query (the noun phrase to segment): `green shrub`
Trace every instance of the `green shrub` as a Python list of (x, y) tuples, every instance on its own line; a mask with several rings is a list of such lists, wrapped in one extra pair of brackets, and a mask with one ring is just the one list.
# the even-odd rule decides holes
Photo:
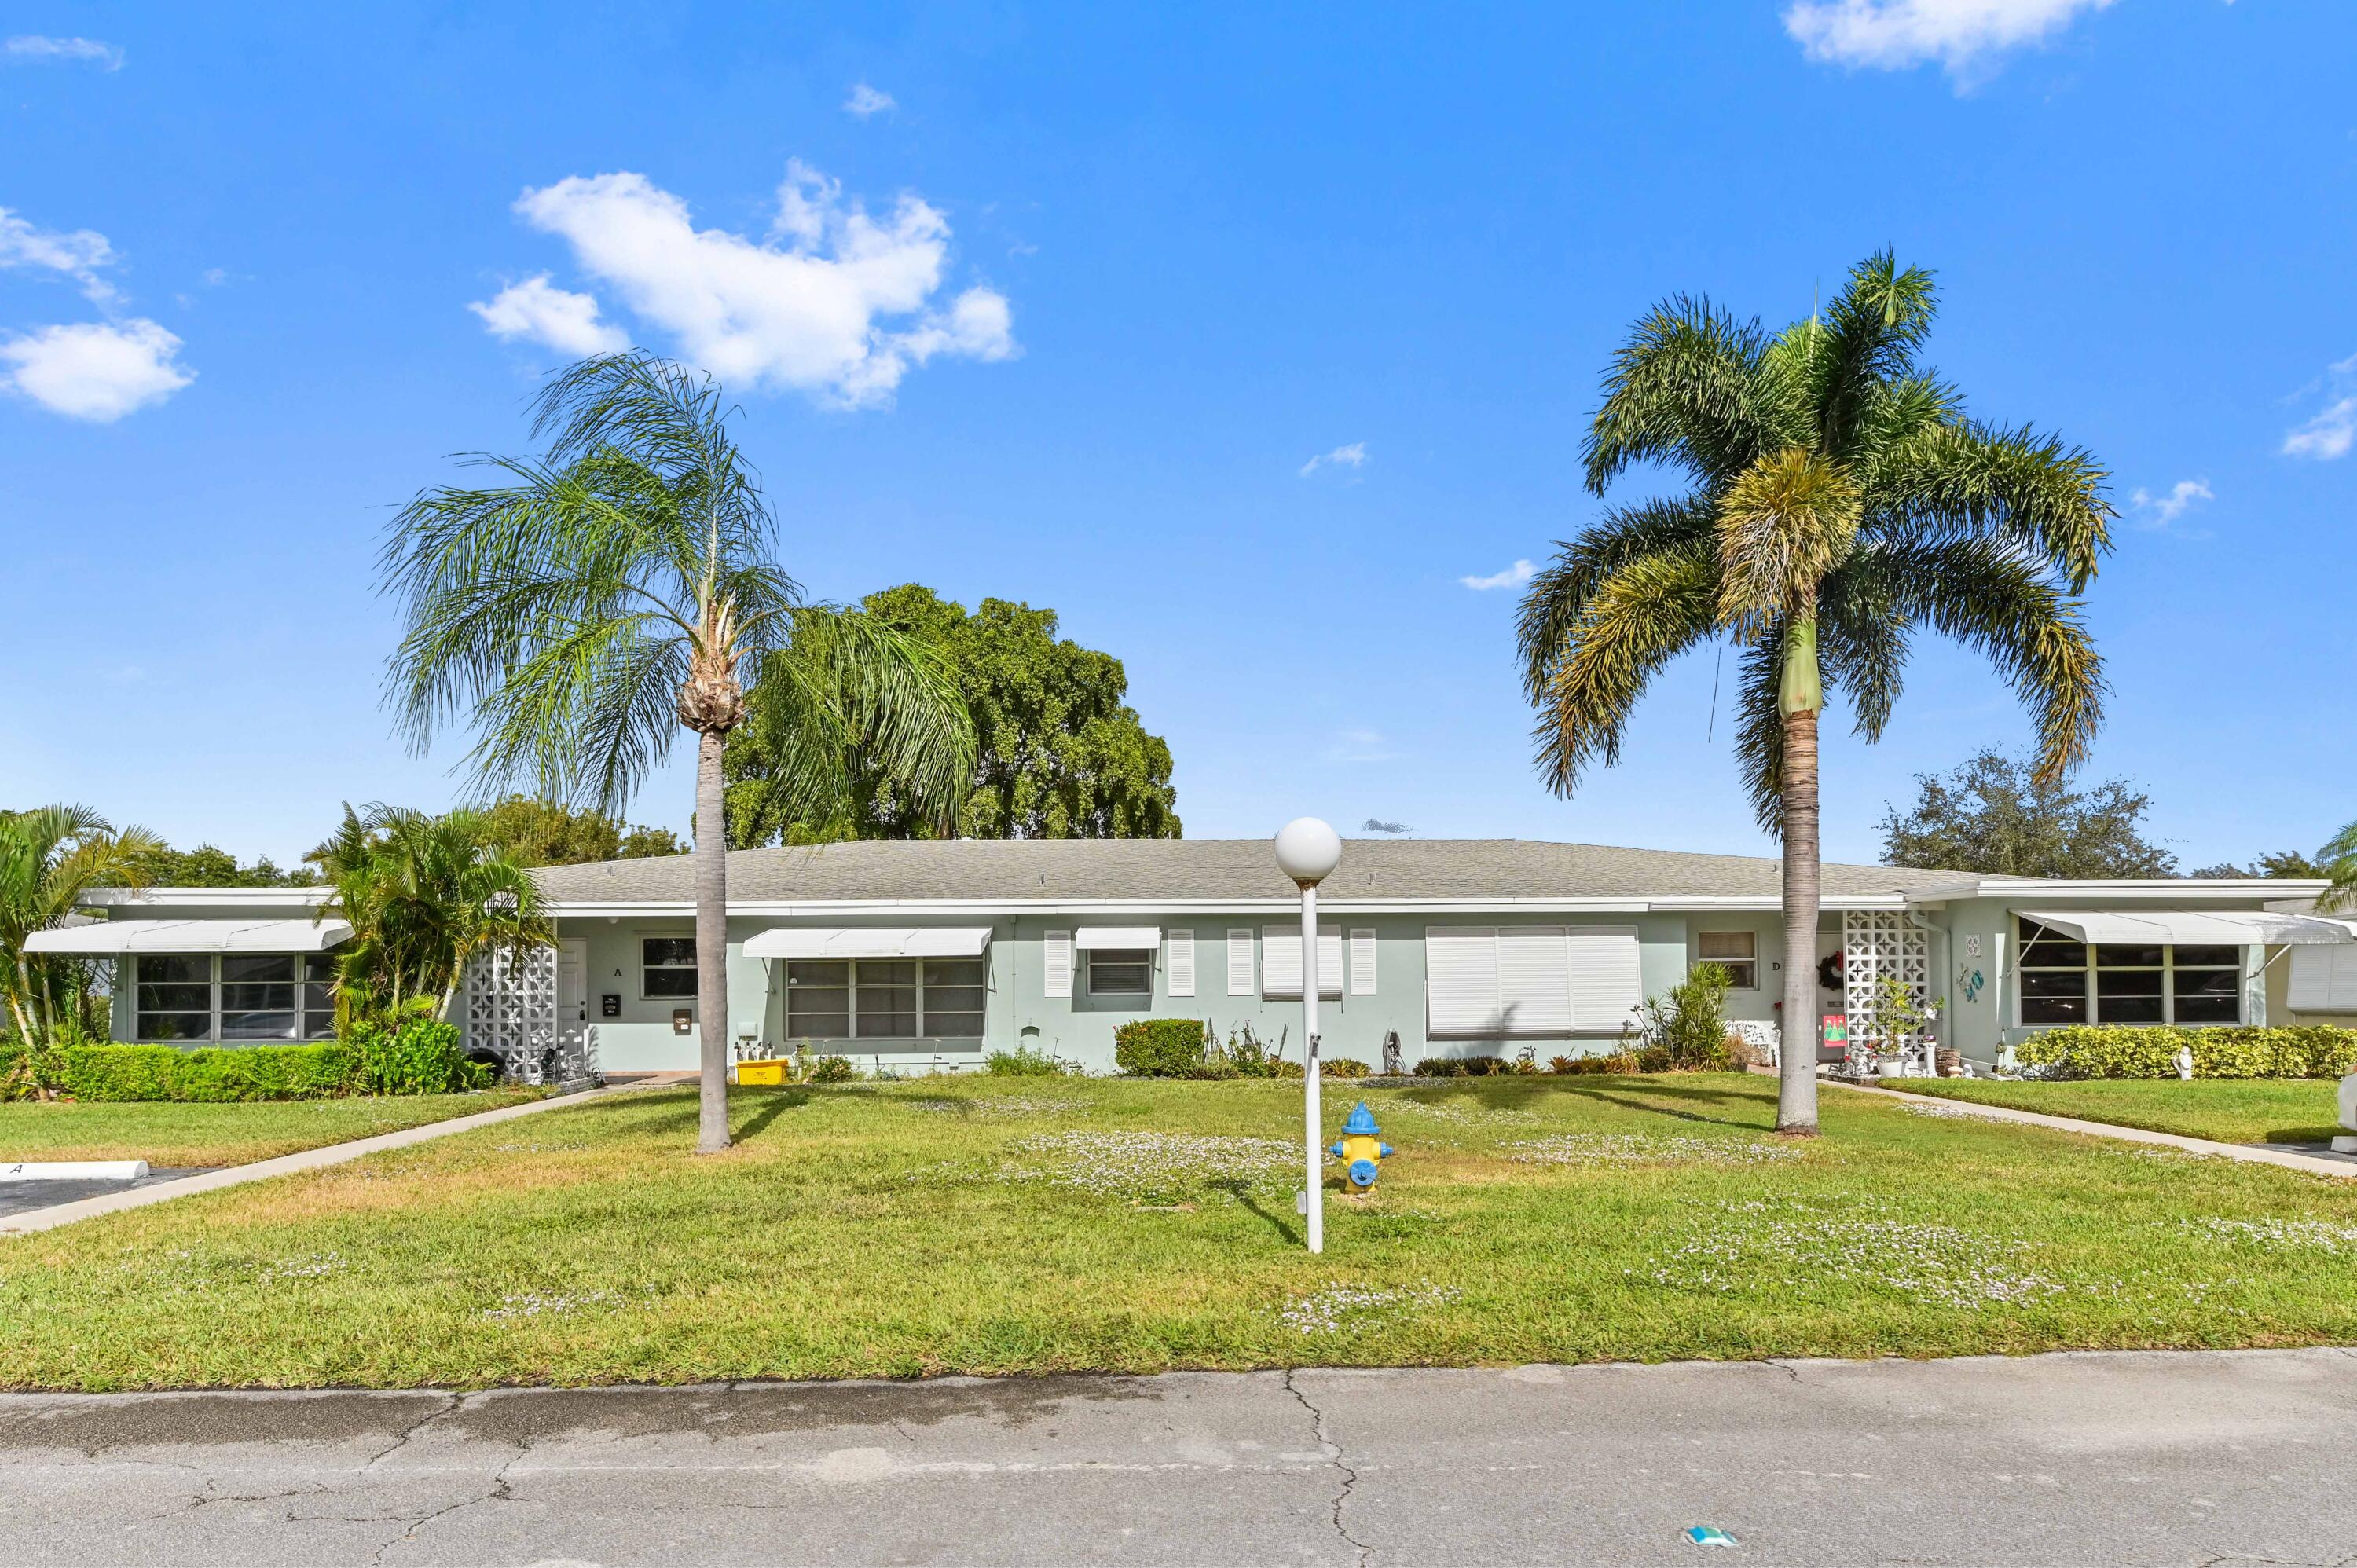
[(1548, 1069), (1555, 1074), (1576, 1076), (1630, 1074), (1641, 1071), (1637, 1052), (1629, 1050), (1620, 1050), (1609, 1053), (1585, 1055), (1577, 1057), (1558, 1056), (1551, 1059)]
[(342, 1043), (356, 1055), (351, 1090), (372, 1095), (414, 1095), (446, 1093), (486, 1088), (496, 1075), (490, 1064), (468, 1060), (461, 1047), (459, 1030), (456, 1024), (414, 1015), (389, 1028), (378, 1022), (355, 1021), (346, 1032)]
[(987, 1053), (985, 1061), (985, 1071), (991, 1075), (1029, 1077), (1078, 1074), (1082, 1070), (1079, 1064), (1063, 1059), (1037, 1047), (1026, 1045), (1012, 1050), (996, 1050)]
[(1512, 1065), (1501, 1057), (1483, 1054), (1462, 1057), (1429, 1057), (1417, 1060), (1413, 1074), (1419, 1077), (1481, 1077), (1508, 1075), (1514, 1070)]
[(95, 1101), (161, 1101), (217, 1102), (318, 1099), (349, 1093), (356, 1077), (358, 1054), (342, 1041), (305, 1045), (181, 1048), (166, 1046), (109, 1045), (68, 1047), (60, 1052), (59, 1088), (77, 1100)]
[(1722, 1070), (1731, 1064), (1727, 1047), (1726, 1003), (1732, 978), (1729, 970), (1714, 962), (1696, 963), (1684, 981), (1672, 987), (1665, 997), (1648, 997), (1639, 1007), (1634, 1028), (1624, 1033), (1622, 1047), (1638, 1053), (1641, 1071), (1691, 1070)]
[(1186, 1078), (1211, 1076), (1204, 1071), (1212, 1054), (1205, 1048), (1211, 1038), (1204, 1021), (1180, 1018), (1134, 1019), (1116, 1027), (1114, 1034), (1115, 1063), (1121, 1073), (1137, 1077)]
[(2017, 1060), (2049, 1079), (2165, 1079), (2177, 1077), (2176, 1055), (2182, 1047), (2191, 1048), (2196, 1078), (2246, 1079), (2330, 1079), (2357, 1071), (2357, 1029), (2318, 1025), (2279, 1027), (2232, 1026), (2203, 1027), (2067, 1026), (2036, 1034), (2017, 1047)]
[(809, 1065), (805, 1081), (813, 1084), (834, 1084), (851, 1081), (856, 1076), (855, 1069), (848, 1058), (839, 1056), (825, 1056), (817, 1058)]
[(1371, 1076), (1372, 1070), (1367, 1062), (1352, 1058), (1321, 1058), (1321, 1074), (1343, 1079), (1360, 1079)]

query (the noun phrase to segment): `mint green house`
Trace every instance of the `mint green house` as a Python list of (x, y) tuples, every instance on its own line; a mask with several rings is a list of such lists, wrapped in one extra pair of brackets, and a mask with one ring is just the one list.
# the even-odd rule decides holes
[[(970, 1069), (989, 1051), (1026, 1045), (1110, 1071), (1115, 1026), (1147, 1015), (1204, 1018), (1222, 1036), (1244, 1024), (1297, 1058), (1305, 971), (1320, 985), (1325, 1054), (1368, 1060), (1534, 1050), (1540, 1059), (1612, 1047), (1636, 1006), (1707, 959), (1734, 972), (1731, 1015), (1761, 1037), (1781, 1035), (1782, 965), (1801, 961), (1818, 972), (1819, 1015), (1800, 1022), (1808, 1039), (1831, 1017), (1871, 1035), (1877, 980), (1893, 975), (1940, 1010), (1932, 1040), (1986, 1062), (2034, 1030), (2068, 1023), (2222, 1025), (2357, 1017), (2357, 927), (2310, 913), (2321, 884), (2283, 881), (2045, 882), (1875, 865), (1827, 865), (1816, 950), (1782, 951), (1776, 860), (1526, 841), (1352, 840), (1320, 897), (1319, 950), (1304, 961), (1296, 898), (1265, 841), (871, 841), (731, 854), (727, 1017), (698, 1017), (690, 860), (646, 859), (553, 868), (540, 874), (557, 921), (558, 947), (478, 965), (455, 1009), (471, 1041), (527, 1073), (694, 1069), (703, 1029), (721, 1028), (737, 1056), (794, 1049), (851, 1057), (862, 1069)], [(332, 1026), (317, 960), (349, 935), (308, 889), (162, 889), (94, 894), (91, 922), (39, 934), (41, 947), (115, 958), (114, 1036), (190, 1044), (312, 1038)]]

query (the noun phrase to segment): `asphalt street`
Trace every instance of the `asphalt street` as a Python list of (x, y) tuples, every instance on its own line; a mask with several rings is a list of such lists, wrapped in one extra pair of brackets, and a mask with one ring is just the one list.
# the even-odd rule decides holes
[[(911, 1563), (1690, 1564), (2337, 1564), (2357, 1560), (2357, 1351), (2078, 1355), (1919, 1362), (1802, 1362), (1237, 1374), (487, 1392), (351, 1392), (0, 1397), (0, 1558), (11, 1564), (372, 1564)], [(1734, 1545), (1694, 1546), (1681, 1532), (1697, 1524), (1725, 1530)]]

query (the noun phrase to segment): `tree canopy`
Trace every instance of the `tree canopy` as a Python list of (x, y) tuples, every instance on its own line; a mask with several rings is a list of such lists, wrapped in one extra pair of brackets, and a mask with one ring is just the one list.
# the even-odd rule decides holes
[(2151, 800), (2126, 779), (2116, 778), (2080, 789), (2041, 776), (2031, 764), (1987, 748), (1945, 775), (1918, 774), (1919, 797), (1907, 813), (1889, 806), (1882, 823), (1885, 864), (1986, 874), (2055, 878), (2158, 878), (2177, 875), (2176, 855), (2146, 839), (2143, 828)]
[(159, 844), (146, 858), (144, 874), (148, 884), (156, 886), (225, 887), (305, 886), (317, 885), (321, 879), (317, 870), (306, 865), (282, 870), (265, 854), (243, 865), (230, 853), (209, 843), (185, 852)]
[(671, 829), (630, 824), (596, 810), (573, 808), (546, 800), (514, 792), (479, 810), (486, 836), (515, 865), (525, 867), (565, 865), (599, 861), (682, 854), (688, 848)]
[[(920, 585), (909, 584), (869, 595), (862, 608), (941, 654), (972, 715), (978, 748), (969, 789), (946, 827), (959, 836), (989, 838), (1179, 837), (1170, 749), (1125, 702), (1127, 678), (1120, 660), (1059, 637), (1055, 610), (987, 597), (972, 612)], [(731, 843), (737, 845), (937, 836), (944, 828), (936, 816), (915, 809), (887, 770), (856, 757), (842, 807), (823, 819), (790, 810), (770, 784), (780, 726), (758, 683), (749, 700), (752, 718), (730, 747), (728, 808)]]

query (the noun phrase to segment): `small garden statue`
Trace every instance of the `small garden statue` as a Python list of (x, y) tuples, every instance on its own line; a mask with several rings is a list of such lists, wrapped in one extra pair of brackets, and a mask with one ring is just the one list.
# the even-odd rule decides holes
[(1330, 1155), (1345, 1163), (1348, 1190), (1356, 1195), (1371, 1189), (1380, 1175), (1380, 1161), (1394, 1152), (1392, 1146), (1380, 1141), (1380, 1130), (1366, 1104), (1362, 1101), (1356, 1104), (1343, 1126), (1343, 1137), (1329, 1148)]
[(2190, 1046), (2181, 1046), (2174, 1055), (2173, 1063), (2179, 1079), (2189, 1081), (2193, 1078), (2195, 1066), (2194, 1057)]

